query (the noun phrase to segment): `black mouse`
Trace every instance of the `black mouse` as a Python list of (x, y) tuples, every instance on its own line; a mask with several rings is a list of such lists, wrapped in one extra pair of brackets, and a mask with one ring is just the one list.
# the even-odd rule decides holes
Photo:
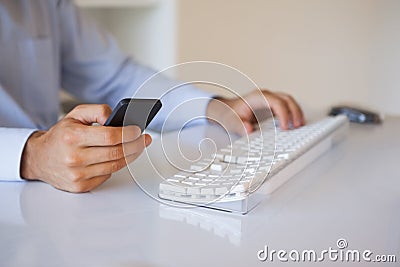
[(353, 107), (347, 106), (334, 106), (329, 113), (330, 116), (334, 116), (342, 114), (347, 116), (350, 122), (378, 124), (382, 122), (381, 117), (377, 113), (370, 111)]

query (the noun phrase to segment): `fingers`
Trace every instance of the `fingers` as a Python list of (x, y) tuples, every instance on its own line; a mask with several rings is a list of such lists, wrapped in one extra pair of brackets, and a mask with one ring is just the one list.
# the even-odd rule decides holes
[(132, 162), (140, 155), (143, 150), (141, 150), (134, 154), (117, 160), (105, 162), (100, 163), (91, 165), (84, 168), (79, 168), (81, 169), (76, 170), (75, 178), (75, 182), (77, 182), (90, 179), (93, 177), (101, 176), (111, 174), (120, 170)]
[(72, 146), (88, 147), (89, 146), (112, 146), (120, 144), (125, 143), (131, 142), (137, 139), (141, 134), (141, 129), (137, 126), (114, 127), (96, 126), (90, 126), (79, 124), (77, 123), (66, 128), (63, 134), (63, 138), (64, 142)]
[(126, 143), (116, 145), (112, 146), (94, 147), (86, 147), (76, 152), (68, 160), (70, 167), (87, 166), (101, 162), (105, 162), (117, 160), (122, 159), (129, 156), (134, 154), (139, 153), (143, 150), (143, 142), (146, 148), (151, 142), (151, 137), (146, 134), (140, 137), (134, 141)]
[(291, 120), (293, 124), (294, 127), (299, 127), (305, 124), (304, 116), (302, 111), (300, 107), (296, 101), (295, 102), (294, 98), (289, 95), (285, 94), (279, 94), (279, 96), (285, 100), (291, 116)]
[(151, 143), (151, 138), (149, 135), (145, 134), (133, 142), (127, 143), (127, 144), (110, 147), (99, 147), (87, 148), (83, 154), (84, 155), (81, 159), (86, 162), (91, 164), (87, 165), (83, 162), (79, 162), (80, 158), (70, 166), (76, 163), (76, 167), (70, 172), (70, 180), (77, 182), (99, 176), (110, 174), (120, 170), (139, 156), (143, 152), (144, 148)]
[[(216, 101), (211, 101), (208, 107), (207, 115), (213, 115), (216, 120), (225, 124), (227, 129), (231, 129), (241, 135), (252, 132), (254, 129), (252, 124), (257, 121), (258, 115), (262, 120), (264, 113), (259, 113), (256, 118), (256, 112), (262, 110), (268, 110), (270, 106), (272, 111), (279, 119), (281, 129), (285, 130), (289, 129), (290, 122), (295, 128), (302, 126), (305, 122), (302, 110), (295, 100), (289, 95), (281, 93), (275, 93), (265, 90), (255, 90), (241, 98), (228, 99), (220, 98)], [(225, 106), (225, 110), (220, 107)]]
[[(99, 147), (87, 148), (86, 153), (83, 153), (84, 157), (82, 159), (86, 160), (86, 155), (92, 155), (91, 160), (96, 163), (85, 166), (82, 162), (76, 161), (75, 163), (77, 167), (70, 166), (70, 170), (67, 174), (63, 174), (62, 179), (53, 184), (54, 187), (68, 192), (79, 193), (87, 192), (98, 186), (111, 177), (111, 174), (123, 168), (128, 164), (134, 161), (152, 141), (149, 135), (145, 134), (133, 142), (128, 143), (123, 145), (119, 145), (111, 147)], [(106, 157), (115, 158), (115, 160), (105, 161)], [(105, 158), (100, 158), (103, 154)]]
[(281, 93), (275, 93), (275, 94), (265, 91), (264, 95), (265, 95), (269, 102), (273, 112), (279, 119), (281, 129), (285, 130), (289, 129), (290, 121), (295, 128), (302, 126), (305, 122), (303, 113), (300, 107), (294, 99), (289, 95)]
[(290, 127), (289, 126), (290, 112), (287, 104), (286, 101), (275, 95), (274, 95), (268, 98), (272, 110), (275, 115), (279, 118), (279, 121), (281, 129), (286, 130)]
[(84, 136), (86, 136), (82, 140), (83, 143), (80, 145), (87, 146), (111, 146), (123, 143), (131, 142), (137, 139), (141, 134), (141, 129), (137, 126), (114, 127), (94, 126), (92, 127), (88, 127), (87, 132)]
[(111, 115), (112, 110), (111, 109), (108, 105), (104, 104), (87, 104), (85, 105), (80, 105), (74, 108), (71, 112), (66, 115), (66, 118), (70, 118), (78, 120), (83, 123), (87, 125), (89, 125), (93, 123), (98, 123), (102, 125), (106, 122), (107, 118)]

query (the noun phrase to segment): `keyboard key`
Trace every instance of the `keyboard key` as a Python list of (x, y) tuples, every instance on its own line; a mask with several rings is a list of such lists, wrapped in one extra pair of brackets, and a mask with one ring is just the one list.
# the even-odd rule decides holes
[(230, 192), (233, 193), (242, 193), (247, 191), (249, 184), (248, 182), (240, 184), (234, 186), (234, 187), (231, 188)]
[(183, 181), (180, 183), (188, 185), (192, 185), (195, 183), (187, 180)]
[(201, 191), (199, 187), (191, 187), (187, 188), (187, 194), (190, 195), (200, 195), (201, 193)]
[(285, 160), (289, 159), (289, 154), (287, 153), (283, 153), (285, 154), (280, 154), (279, 153), (278, 158), (286, 159)]
[(225, 155), (221, 153), (216, 153), (212, 156), (217, 160), (221, 160), (222, 161), (223, 160)]
[(168, 182), (174, 182), (178, 183), (182, 180), (180, 179), (172, 178), (168, 178), (167, 181)]
[(238, 174), (243, 173), (243, 170), (241, 169), (236, 169), (238, 168), (234, 169), (231, 169), (230, 172), (232, 174)]
[(224, 163), (220, 162), (222, 163), (215, 163), (211, 164), (210, 169), (213, 171), (222, 171), (228, 166), (226, 165), (228, 164)]
[(242, 156), (237, 158), (237, 162), (235, 163), (240, 164), (245, 164), (249, 161), (247, 161), (247, 157)]
[(247, 160), (248, 162), (253, 161), (259, 161), (262, 159), (259, 157), (247, 157)]
[(211, 195), (211, 196), (215, 195), (214, 191), (215, 192), (213, 187), (209, 188), (205, 187), (207, 188), (201, 188), (201, 194), (207, 195)]
[(183, 194), (186, 194), (187, 190), (185, 187), (179, 185), (175, 185), (167, 183), (161, 183), (160, 186), (160, 190), (166, 191), (170, 191)]
[(191, 170), (196, 171), (200, 171), (205, 167), (196, 165), (191, 165), (190, 168)]

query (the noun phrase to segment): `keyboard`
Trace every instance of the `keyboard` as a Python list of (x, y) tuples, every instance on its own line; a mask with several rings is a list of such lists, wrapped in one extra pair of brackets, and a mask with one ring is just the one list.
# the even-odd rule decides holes
[(343, 137), (348, 127), (349, 121), (344, 115), (335, 117), (327, 117), (323, 119), (306, 125), (300, 128), (284, 131), (276, 127), (276, 121), (270, 119), (261, 123), (259, 129), (234, 141), (226, 147), (221, 148), (215, 153), (192, 165), (189, 170), (181, 171), (159, 184), (159, 197), (165, 200), (197, 206), (201, 206), (245, 214), (297, 173), (325, 152), (330, 149), (332, 145)]

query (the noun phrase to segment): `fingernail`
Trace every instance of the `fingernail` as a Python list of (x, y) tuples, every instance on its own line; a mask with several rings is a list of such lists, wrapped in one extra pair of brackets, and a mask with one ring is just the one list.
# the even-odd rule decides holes
[(151, 136), (147, 134), (145, 136), (145, 145), (147, 146), (151, 144), (152, 140)]

